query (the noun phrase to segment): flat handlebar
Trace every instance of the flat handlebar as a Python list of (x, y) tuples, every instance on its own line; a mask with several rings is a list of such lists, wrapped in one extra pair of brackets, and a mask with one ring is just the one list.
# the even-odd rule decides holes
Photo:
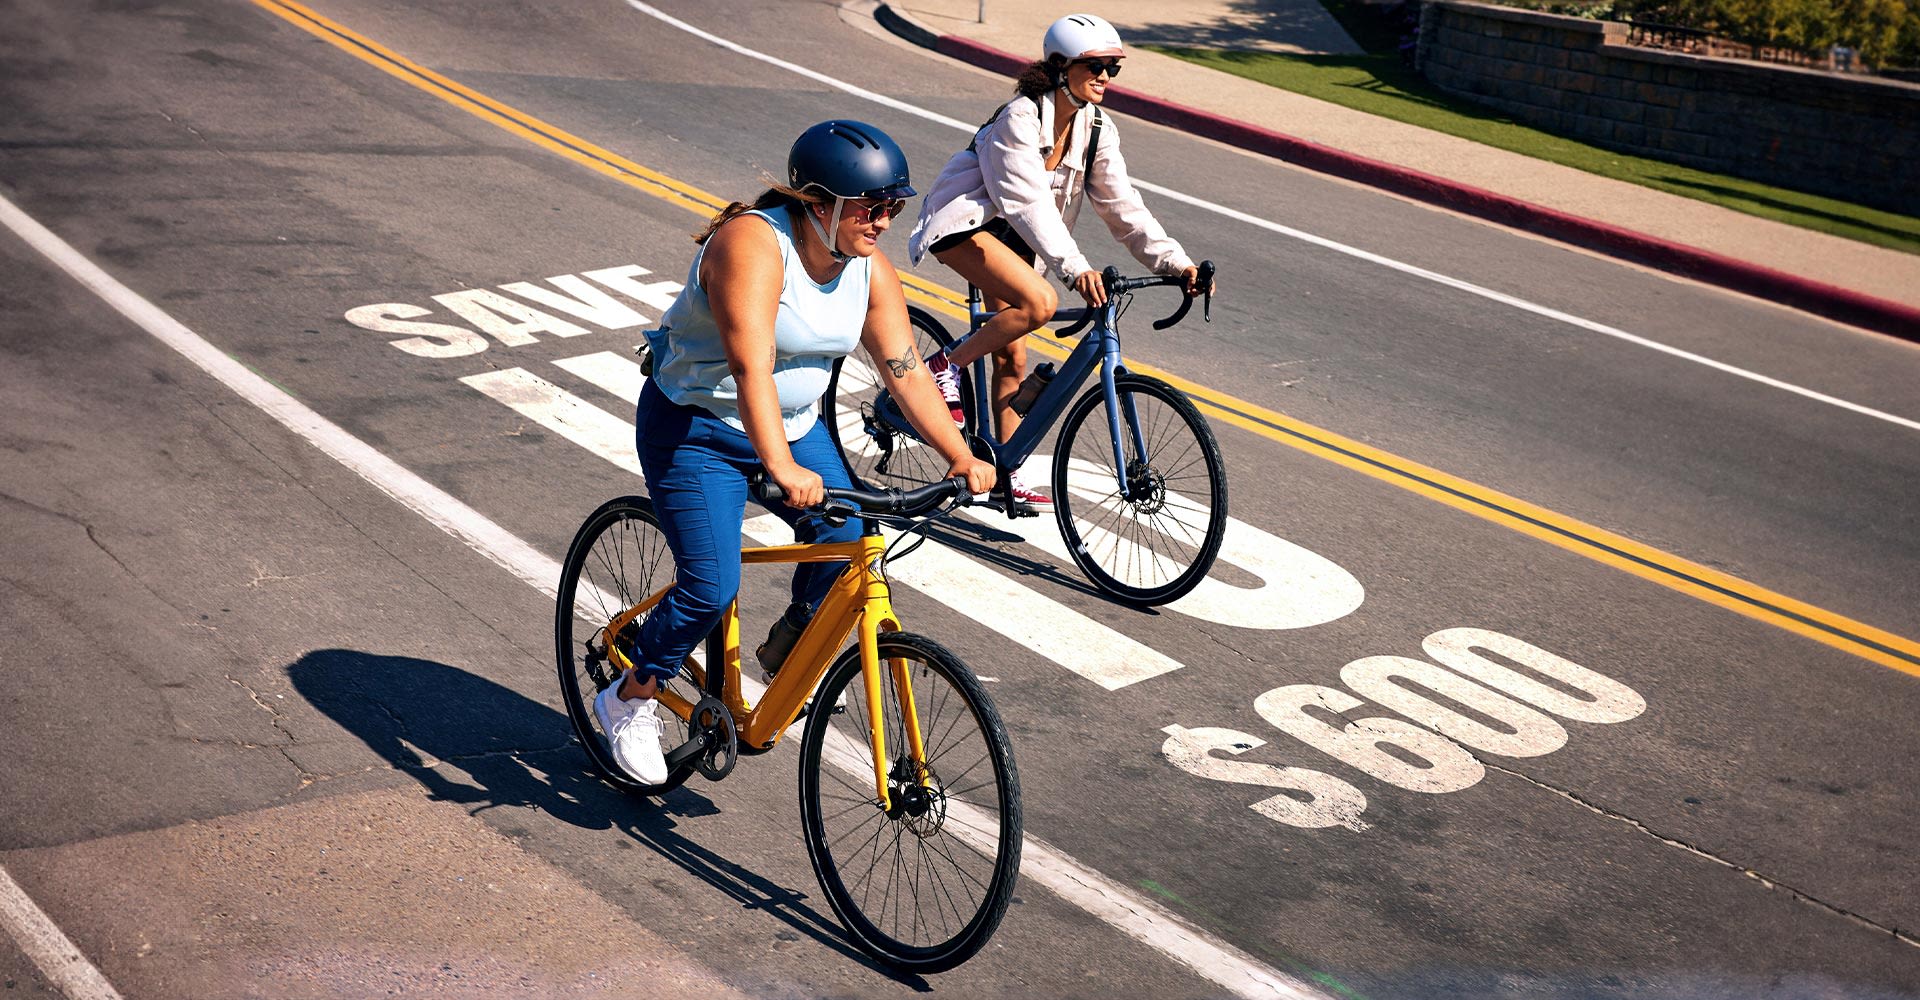
[[(971, 496), (965, 477), (957, 476), (908, 491), (890, 489), (875, 491), (827, 488), (825, 502), (811, 510), (831, 518), (864, 515), (918, 517), (930, 513), (950, 499)], [(754, 499), (769, 506), (784, 499), (784, 491), (762, 471), (754, 473), (749, 482), (749, 492)]]

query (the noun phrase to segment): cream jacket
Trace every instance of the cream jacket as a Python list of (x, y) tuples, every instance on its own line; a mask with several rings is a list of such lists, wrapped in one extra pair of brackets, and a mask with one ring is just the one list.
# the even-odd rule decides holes
[(1038, 266), (1069, 284), (1091, 266), (1070, 234), (1083, 201), (1089, 201), (1112, 234), (1137, 260), (1157, 274), (1175, 274), (1192, 265), (1192, 261), (1149, 212), (1128, 178), (1113, 115), (1105, 114), (1090, 178), (1083, 178), (1086, 145), (1093, 115), (1090, 107), (1076, 110), (1064, 154), (1055, 170), (1047, 172), (1044, 161), (1052, 154), (1056, 109), (1051, 92), (1037, 101), (1019, 96), (977, 132), (973, 149), (958, 152), (948, 161), (923, 202), (916, 225), (908, 237), (911, 263), (917, 267), (930, 246), (946, 236), (976, 228), (1001, 214), (1036, 252)]

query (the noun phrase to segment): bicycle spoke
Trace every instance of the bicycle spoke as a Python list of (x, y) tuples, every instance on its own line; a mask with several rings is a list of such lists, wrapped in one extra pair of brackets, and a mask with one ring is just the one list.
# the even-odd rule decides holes
[[(659, 786), (639, 783), (613, 760), (592, 705), (597, 695), (619, 678), (607, 653), (615, 638), (606, 627), (635, 602), (673, 580), (674, 560), (647, 498), (622, 497), (602, 505), (580, 527), (564, 561), (555, 613), (555, 637), (563, 699), (577, 738), (596, 769), (618, 787), (643, 795), (659, 794), (684, 781), (694, 766), (689, 762)], [(697, 701), (701, 693), (685, 670), (667, 682), (669, 689), (689, 701)], [(666, 716), (665, 742), (676, 746), (685, 742), (691, 727), (676, 716)]]
[[(1098, 394), (1083, 398), (1068, 416), (1055, 469), (1058, 517), (1075, 561), (1101, 586), (1131, 599), (1161, 604), (1190, 590), (1204, 575), (1217, 552), (1225, 521), (1225, 489), (1216, 446), (1197, 411), (1177, 390), (1142, 376), (1128, 375), (1117, 385), (1123, 414), (1132, 414), (1133, 422), (1122, 426), (1123, 467), (1115, 467), (1114, 445)], [(1142, 448), (1133, 448), (1136, 429)]]
[[(883, 811), (869, 798), (858, 804), (838, 791), (823, 799), (826, 789), (857, 788), (872, 768), (867, 699), (857, 660), (843, 660), (830, 677), (848, 693), (848, 711), (811, 720), (803, 744), (803, 811), (810, 816), (809, 850), (816, 850), (830, 900), (858, 939), (894, 960), (945, 969), (976, 949), (1006, 906), (1018, 841), (1018, 808), (1009, 815), (1010, 762), (985, 734), (976, 697), (958, 685), (942, 663), (898, 647), (900, 639), (883, 638), (882, 661), (900, 662), (909, 684), (900, 684), (894, 667), (886, 667), (880, 690), (882, 722), (887, 740), (890, 809)], [(925, 758), (916, 763), (904, 721), (910, 711), (919, 722)], [(854, 779), (825, 778), (823, 755)]]

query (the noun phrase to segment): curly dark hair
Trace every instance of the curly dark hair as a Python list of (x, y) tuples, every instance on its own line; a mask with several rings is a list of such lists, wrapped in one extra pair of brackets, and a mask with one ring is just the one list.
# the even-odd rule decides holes
[(1058, 88), (1064, 82), (1067, 63), (1066, 57), (1057, 54), (1028, 65), (1016, 80), (1015, 89), (1018, 96), (1031, 98), (1040, 96)]

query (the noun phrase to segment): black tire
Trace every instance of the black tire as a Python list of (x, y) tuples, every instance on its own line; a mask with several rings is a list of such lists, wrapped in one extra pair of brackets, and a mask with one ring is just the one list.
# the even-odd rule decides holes
[[(1155, 378), (1125, 372), (1116, 378), (1116, 394), (1121, 404), (1123, 445), (1130, 476), (1142, 488), (1133, 500), (1122, 500), (1102, 391), (1096, 384), (1077, 400), (1067, 414), (1054, 460), (1053, 482), (1056, 517), (1071, 556), (1086, 575), (1102, 590), (1140, 606), (1166, 604), (1190, 592), (1209, 572), (1220, 549), (1227, 521), (1227, 484), (1220, 450), (1207, 422), (1186, 394)], [(1134, 455), (1126, 416), (1130, 400), (1139, 422), (1147, 454)]]
[[(575, 535), (563, 564), (556, 604), (555, 637), (560, 688), (576, 736), (596, 771), (617, 788), (641, 796), (659, 795), (681, 785), (694, 770), (693, 760), (671, 771), (663, 784), (648, 784), (635, 780), (613, 758), (592, 707), (597, 694), (620, 677), (608, 660), (606, 626), (618, 614), (675, 580), (676, 565), (649, 498), (627, 495), (608, 501), (588, 516)], [(663, 743), (668, 752), (689, 740), (689, 725), (663, 707), (658, 710), (664, 723)], [(684, 671), (666, 688), (695, 704), (703, 694), (691, 673)], [(707, 663), (719, 663), (718, 646), (711, 635), (707, 641)], [(714, 675), (709, 693), (716, 694), (719, 677)]]
[[(898, 968), (924, 974), (951, 969), (973, 956), (994, 933), (1011, 899), (1018, 874), (1022, 840), (1022, 816), (1017, 770), (1005, 728), (976, 676), (952, 653), (932, 639), (908, 633), (890, 633), (880, 636), (886, 744), (896, 779), (892, 817), (878, 807), (867, 723), (868, 704), (857, 644), (841, 656), (825, 676), (814, 704), (833, 705), (844, 689), (848, 707), (809, 720), (802, 738), (799, 778), (802, 821), (810, 861), (832, 908), (861, 949)], [(905, 659), (934, 789), (928, 793), (906, 774), (914, 769), (888, 660)]]
[[(835, 363), (822, 404), (822, 416), (856, 486), (871, 489), (893, 488), (912, 489), (945, 478), (949, 466), (945, 459), (910, 432), (875, 424), (873, 407), (880, 393), (878, 376), (865, 352), (857, 351)], [(916, 353), (921, 358), (950, 346), (953, 340), (934, 317), (916, 306), (907, 307)], [(977, 425), (967, 371), (960, 373), (961, 397), (968, 430)]]

